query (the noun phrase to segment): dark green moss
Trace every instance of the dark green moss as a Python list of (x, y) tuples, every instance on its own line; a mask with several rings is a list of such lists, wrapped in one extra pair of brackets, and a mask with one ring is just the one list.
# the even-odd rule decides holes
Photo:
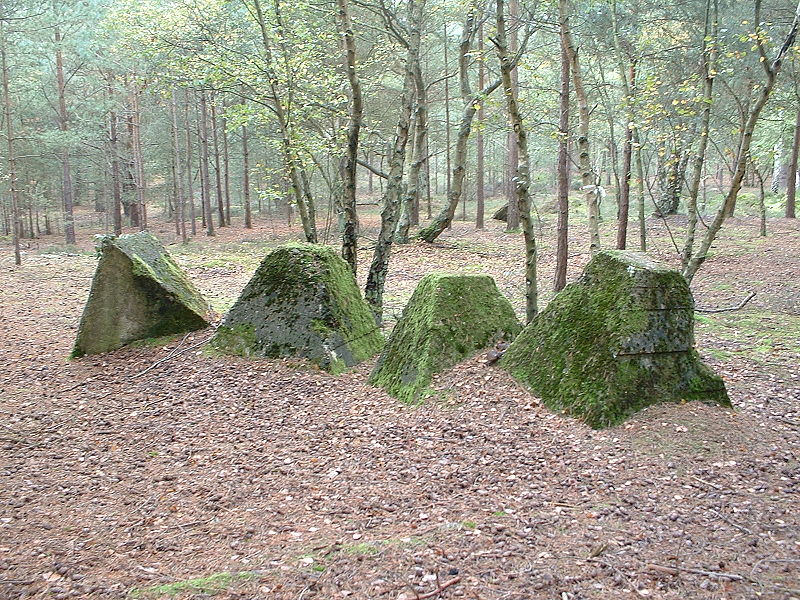
[(490, 345), (498, 339), (511, 340), (520, 331), (521, 327), (510, 304), (498, 290), (492, 278), (485, 276), (433, 273), (427, 275), (420, 281), (395, 328), (369, 380), (371, 384), (385, 389), (394, 396), (406, 402), (414, 402), (427, 395), (432, 375), (454, 365), (477, 351)]
[(688, 286), (679, 273), (663, 268), (638, 252), (606, 251), (597, 254), (587, 267), (581, 280), (566, 287), (523, 331), (507, 351), (500, 364), (535, 393), (553, 410), (563, 410), (597, 428), (617, 424), (642, 407), (659, 402), (698, 400), (730, 405), (722, 380), (700, 361), (694, 349), (693, 302)]
[(291, 356), (306, 358), (332, 373), (338, 373), (374, 355), (382, 348), (384, 340), (361, 296), (352, 273), (346, 263), (329, 247), (311, 244), (291, 243), (277, 248), (263, 260), (237, 301), (226, 316), (210, 345), (219, 352), (250, 356), (279, 357)]

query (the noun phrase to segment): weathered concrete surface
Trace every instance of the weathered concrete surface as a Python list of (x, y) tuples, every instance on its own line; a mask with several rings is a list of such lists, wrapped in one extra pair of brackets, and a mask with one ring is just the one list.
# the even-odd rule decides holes
[(551, 409), (564, 411), (598, 428), (617, 424), (636, 411), (650, 404), (695, 400), (730, 405), (723, 381), (701, 362), (694, 348), (694, 302), (687, 284), (678, 272), (664, 268), (642, 253), (626, 251), (602, 251), (593, 258), (579, 281), (568, 286), (523, 330), (500, 361), (500, 365), (528, 387)]
[(499, 220), (497, 221), (507, 222), (508, 216), (508, 204), (506, 204), (496, 210), (492, 217), (493, 220)]
[(207, 328), (210, 311), (208, 304), (156, 237), (146, 231), (118, 237), (104, 236), (98, 245), (100, 257), (88, 300), (82, 316), (72, 357), (105, 352), (119, 348), (133, 341)]
[(508, 300), (500, 293), (491, 277), (483, 275), (457, 275), (434, 273), (427, 275), (421, 280), (404, 310), (369, 380), (371, 384), (383, 388), (399, 399), (410, 403), (426, 396), (432, 375), (456, 364), (465, 358), (501, 339), (510, 340), (520, 331), (521, 327)]
[(333, 373), (338, 373), (378, 353), (383, 346), (384, 340), (347, 264), (329, 247), (310, 244), (292, 243), (277, 248), (264, 259), (234, 305), (229, 311), (211, 342), (211, 347), (222, 353), (245, 356), (278, 357), (302, 357)]

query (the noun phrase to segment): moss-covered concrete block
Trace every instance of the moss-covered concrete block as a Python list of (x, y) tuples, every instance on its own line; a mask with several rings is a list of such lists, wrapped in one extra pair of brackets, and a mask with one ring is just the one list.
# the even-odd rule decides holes
[(554, 410), (563, 410), (597, 429), (617, 424), (639, 409), (655, 403), (697, 400), (731, 406), (723, 381), (701, 362), (694, 348), (694, 302), (687, 283), (677, 271), (664, 268), (642, 253), (627, 251), (602, 251), (591, 260), (579, 281), (568, 286), (527, 326), (507, 350), (500, 364)]
[(119, 348), (133, 341), (202, 329), (209, 325), (210, 309), (206, 301), (156, 237), (147, 232), (119, 236), (103, 236), (98, 243), (100, 258), (81, 320), (76, 341), (71, 356), (76, 357), (104, 352)]
[(307, 359), (328, 371), (338, 373), (378, 353), (384, 345), (384, 339), (366, 303), (361, 296), (352, 272), (346, 263), (329, 247), (303, 243), (290, 243), (277, 248), (264, 259), (236, 302), (225, 317), (210, 343), (212, 348), (223, 353), (251, 357), (299, 357)]
[(420, 281), (394, 329), (380, 358), (369, 379), (370, 384), (383, 388), (400, 400), (413, 402), (425, 397), (433, 375), (448, 368), (500, 339), (512, 340), (522, 329), (509, 302), (499, 291), (491, 277), (483, 275), (458, 275), (433, 273), (427, 275)]

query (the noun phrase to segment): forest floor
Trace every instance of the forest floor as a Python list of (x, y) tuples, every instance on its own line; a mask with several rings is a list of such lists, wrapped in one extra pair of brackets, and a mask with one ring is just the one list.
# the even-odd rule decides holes
[[(410, 408), (365, 383), (374, 360), (336, 378), (293, 360), (250, 360), (206, 356), (201, 345), (211, 330), (72, 361), (67, 360), (96, 263), (88, 227), (71, 254), (49, 239), (25, 247), (23, 267), (14, 267), (7, 242), (0, 251), (0, 598), (113, 598), (360, 599), (478, 598), (482, 599), (731, 598), (800, 598), (800, 223), (770, 219), (768, 238), (759, 238), (757, 221), (747, 218), (730, 221), (692, 287), (699, 307), (733, 307), (752, 290), (757, 296), (740, 311), (698, 315), (696, 332), (700, 354), (725, 379), (735, 410), (696, 404), (651, 406), (616, 428), (597, 431), (547, 409), (479, 354), (437, 378), (443, 399)], [(416, 243), (395, 248), (386, 294), (389, 327), (423, 274), (434, 269), (488, 273), (523, 314), (523, 250), (520, 235), (504, 233), (502, 223), (490, 222), (484, 232), (459, 222), (434, 245)], [(181, 247), (167, 224), (154, 229), (220, 313), (230, 306), (267, 250), (300, 231), (265, 219), (253, 231), (231, 228)], [(544, 219), (539, 278), (547, 302), (554, 262), (551, 218)], [(586, 233), (579, 223), (572, 233), (569, 280), (577, 278), (588, 259)], [(650, 249), (669, 263), (675, 254), (663, 222), (649, 222)], [(375, 220), (365, 222), (360, 273), (366, 274)], [(614, 233), (607, 223), (606, 247)]]

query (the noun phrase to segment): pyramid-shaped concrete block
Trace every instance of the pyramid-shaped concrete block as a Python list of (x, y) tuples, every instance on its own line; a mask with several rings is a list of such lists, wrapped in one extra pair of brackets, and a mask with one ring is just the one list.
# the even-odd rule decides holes
[(581, 279), (562, 290), (513, 342), (499, 364), (523, 383), (550, 408), (576, 416), (596, 429), (617, 424), (639, 409), (655, 403), (697, 400), (731, 406), (723, 381), (701, 362), (694, 346), (694, 302), (687, 283), (678, 272), (662, 267), (643, 253), (627, 251), (604, 251), (597, 254), (587, 266)]
[(383, 388), (400, 400), (414, 402), (423, 399), (427, 393), (433, 375), (453, 366), (462, 360), (501, 339), (509, 341), (522, 329), (511, 305), (499, 291), (493, 279), (485, 275), (463, 275), (432, 273), (423, 277), (404, 310), (369, 380), (371, 384)]
[(338, 373), (378, 353), (385, 342), (366, 303), (361, 296), (350, 267), (330, 247), (303, 243), (291, 243), (277, 248), (264, 259), (234, 305), (229, 311), (211, 342), (211, 347), (222, 353), (253, 357), (304, 357), (331, 373)]
[(98, 244), (100, 258), (80, 323), (72, 357), (105, 352), (119, 348), (133, 341), (203, 329), (209, 325), (210, 310), (208, 304), (156, 237), (147, 232), (119, 236), (103, 236)]

